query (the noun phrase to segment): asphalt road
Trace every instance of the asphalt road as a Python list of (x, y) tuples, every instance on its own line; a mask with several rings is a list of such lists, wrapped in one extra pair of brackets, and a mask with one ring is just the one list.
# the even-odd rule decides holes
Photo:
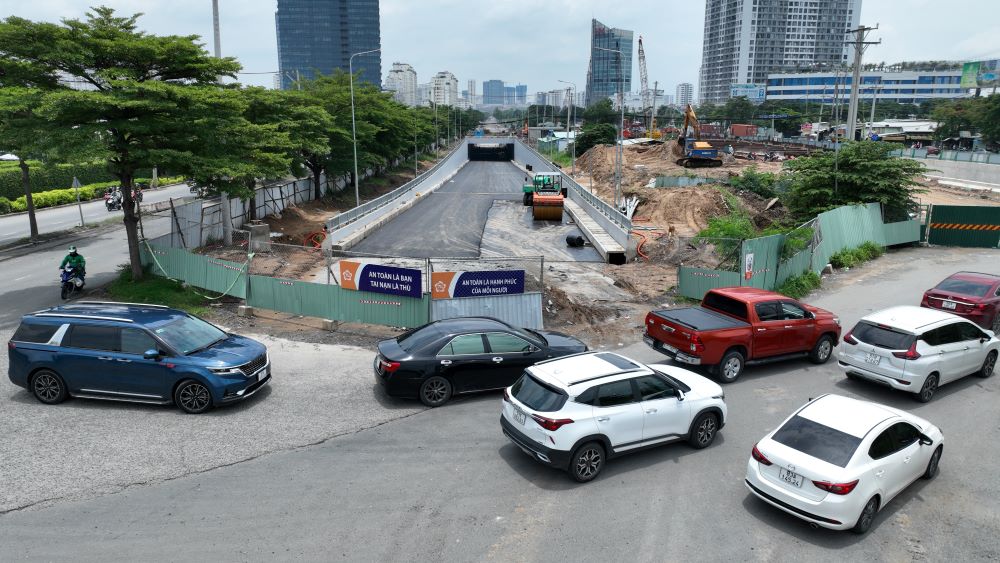
[[(80, 211), (76, 205), (42, 209), (35, 212), (40, 234), (68, 230), (80, 225)], [(8, 244), (29, 236), (29, 221), (26, 213), (0, 216), (0, 245)], [(190, 188), (185, 184), (177, 184), (154, 190), (145, 190), (143, 197), (143, 204), (149, 204), (190, 195)], [(121, 218), (121, 211), (109, 212), (102, 199), (82, 203), (84, 220), (89, 224), (100, 222), (112, 217)]]
[(453, 178), (392, 221), (377, 230), (351, 249), (352, 252), (422, 258), (445, 257), (478, 257), (488, 214), (495, 200), (521, 200), (524, 174), (510, 162), (492, 162), (470, 161)]
[[(0, 329), (16, 325), (24, 313), (61, 303), (58, 267), (70, 244), (75, 244), (86, 259), (87, 287), (97, 287), (112, 280), (120, 264), (128, 263), (128, 249), (124, 228), (103, 229), (97, 232), (87, 232), (49, 243), (41, 244), (27, 253), (14, 258), (0, 257), (0, 269), (3, 273), (4, 283), (0, 284)], [(147, 215), (143, 219), (144, 232), (151, 238), (170, 231), (169, 219)]]
[[(1000, 428), (1000, 375), (986, 380), (970, 377), (943, 387), (933, 401), (923, 406), (902, 393), (845, 379), (833, 361), (823, 366), (795, 361), (750, 369), (740, 381), (725, 388), (731, 417), (714, 444), (703, 452), (675, 444), (611, 461), (597, 481), (579, 486), (562, 473), (539, 465), (507, 441), (499, 430), (499, 393), (458, 400), (452, 404), (299, 448), (164, 482), (142, 484), (89, 500), (58, 502), (0, 516), (0, 559), (97, 561), (146, 559), (155, 560), (538, 561), (764, 561), (982, 561), (999, 559), (1000, 475), (995, 470), (1000, 444), (994, 437)], [(757, 440), (808, 399), (830, 391), (908, 409), (942, 427), (947, 444), (937, 479), (917, 482), (883, 509), (868, 536), (814, 529), (748, 495), (742, 481), (750, 449)], [(847, 328), (870, 311), (894, 305), (918, 303), (922, 290), (953, 271), (964, 269), (1000, 272), (997, 252), (962, 249), (908, 249), (826, 281), (826, 289), (807, 301), (838, 312)], [(640, 343), (638, 327), (623, 352), (644, 362), (664, 359)], [(191, 417), (192, 439), (230, 447), (216, 436), (195, 432), (197, 419)], [(387, 408), (413, 406), (408, 402), (381, 399)], [(362, 375), (371, 368), (362, 364), (353, 367)], [(107, 438), (98, 435), (88, 438), (99, 445)]]

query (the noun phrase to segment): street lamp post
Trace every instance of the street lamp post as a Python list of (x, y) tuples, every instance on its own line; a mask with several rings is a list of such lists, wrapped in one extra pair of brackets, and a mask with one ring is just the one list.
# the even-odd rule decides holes
[[(567, 126), (567, 142), (570, 142), (569, 134), (571, 130), (570, 125), (570, 110), (572, 110), (572, 122), (575, 127), (575, 98), (577, 87), (575, 83), (570, 81), (558, 80), (558, 82), (569, 84), (572, 86), (572, 92), (568, 108), (567, 117), (568, 121)], [(571, 175), (575, 177), (575, 134), (572, 142)]]
[(353, 82), (354, 84), (353, 65), (353, 58), (357, 56), (381, 51), (381, 48), (352, 54), (349, 59), (350, 88), (352, 127), (353, 153), (354, 169), (354, 183), (356, 199), (356, 206), (360, 206), (359, 183), (357, 156), (356, 126)]
[(624, 56), (621, 50), (596, 47), (594, 49), (616, 53), (618, 57), (619, 91), (619, 102), (621, 106), (621, 113), (618, 146), (616, 153), (616, 189), (614, 199), (616, 209), (619, 209), (619, 203), (621, 192), (621, 182), (622, 172), (621, 167), (622, 163), (624, 134), (624, 101), (623, 82), (622, 61)]

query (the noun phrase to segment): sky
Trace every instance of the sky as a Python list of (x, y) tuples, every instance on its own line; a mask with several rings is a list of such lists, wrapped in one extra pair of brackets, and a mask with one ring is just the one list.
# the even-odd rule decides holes
[[(482, 81), (493, 79), (528, 85), (528, 93), (566, 88), (559, 80), (574, 82), (583, 91), (589, 57), (590, 22), (593, 17), (609, 26), (628, 29), (643, 37), (650, 87), (656, 80), (669, 95), (680, 82), (691, 82), (697, 91), (704, 21), (704, 1), (695, 0), (438, 0), (380, 0), (383, 79), (393, 61), (412, 64), (422, 84), (439, 71), (452, 71), (464, 90), (469, 79), (476, 79), (478, 95), (482, 93)], [(862, 0), (861, 24), (880, 27), (869, 38), (883, 42), (866, 50), (865, 62), (892, 62), (923, 60), (976, 60), (1000, 57), (1000, 0)], [(154, 34), (200, 35), (209, 51), (212, 43), (212, 0), (0, 0), (0, 17), (14, 15), (34, 20), (54, 21), (82, 17), (90, 6), (101, 3), (124, 13), (144, 12), (139, 27)], [(278, 70), (274, 17), (277, 0), (220, 0), (222, 55), (237, 57), (247, 72), (270, 72)], [(271, 87), (274, 81), (271, 74), (244, 74), (240, 82)], [(632, 91), (639, 91), (639, 72), (634, 67)]]

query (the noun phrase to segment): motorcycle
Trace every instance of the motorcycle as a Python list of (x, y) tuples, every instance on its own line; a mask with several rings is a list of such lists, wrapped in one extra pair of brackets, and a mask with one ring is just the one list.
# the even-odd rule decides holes
[(104, 193), (104, 199), (106, 207), (109, 212), (123, 209), (122, 208), (122, 196), (117, 190)]
[(61, 288), (61, 298), (64, 300), (69, 299), (73, 294), (82, 292), (85, 282), (83, 273), (77, 270), (72, 266), (66, 266), (62, 271), (60, 276)]

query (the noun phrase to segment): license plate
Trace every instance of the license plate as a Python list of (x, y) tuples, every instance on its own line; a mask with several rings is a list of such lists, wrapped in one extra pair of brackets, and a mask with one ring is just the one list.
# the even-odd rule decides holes
[(667, 350), (672, 353), (676, 354), (679, 351), (678, 348), (672, 346), (668, 344), (663, 344), (663, 348)]
[(516, 407), (513, 407), (513, 415), (516, 422), (522, 425), (524, 425), (526, 421), (526, 413)]
[(946, 309), (950, 309), (952, 310), (956, 309), (956, 302), (944, 301), (942, 303), (942, 308)]
[(865, 358), (865, 362), (874, 365), (879, 365), (881, 358), (879, 355), (871, 353), (866, 353)]
[(784, 482), (795, 486), (801, 488), (803, 480), (802, 476), (796, 473), (783, 469), (779, 469), (779, 478)]

